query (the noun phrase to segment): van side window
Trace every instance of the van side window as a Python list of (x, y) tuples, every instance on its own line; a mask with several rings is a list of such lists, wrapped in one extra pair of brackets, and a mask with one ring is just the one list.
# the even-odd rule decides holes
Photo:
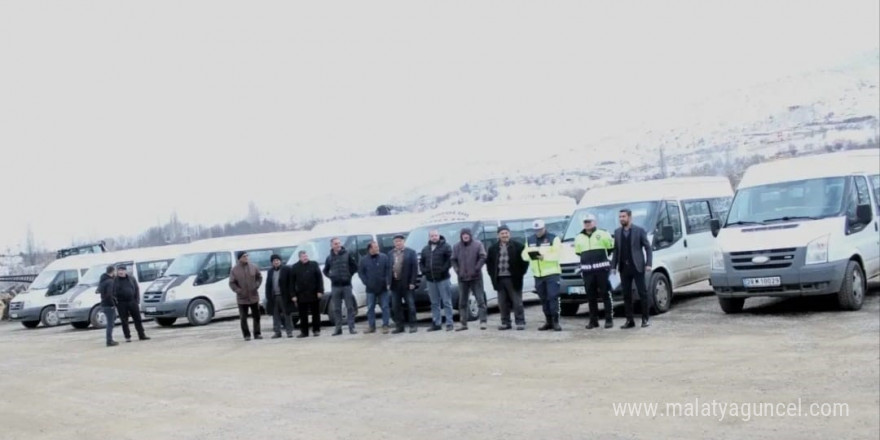
[(667, 202), (668, 217), (669, 221), (674, 231), (674, 236), (673, 243), (677, 241), (682, 238), (681, 217), (679, 206), (677, 202)]
[(142, 262), (136, 264), (138, 282), (142, 283), (153, 281), (161, 276), (170, 264), (172, 260), (157, 260), (159, 261)]
[(261, 249), (257, 250), (248, 250), (249, 262), (257, 266), (262, 270), (268, 270), (271, 266), (271, 255), (275, 252), (271, 249)]
[(359, 261), (359, 258), (367, 256), (369, 252), (369, 245), (372, 240), (373, 242), (373, 237), (370, 235), (358, 235), (357, 238), (357, 257)]
[(498, 227), (494, 224), (484, 224), (482, 227), (482, 232), (480, 240), (481, 240), (485, 248), (488, 250), (489, 247), (498, 242)]
[(706, 200), (693, 200), (683, 202), (684, 209), (687, 220), (687, 233), (693, 234), (710, 231), (710, 225), (711, 215), (709, 202)]
[[(206, 262), (204, 268), (200, 273), (196, 280), (199, 285), (214, 283), (219, 281), (228, 277), (231, 270), (232, 259), (229, 253), (224, 252), (220, 253), (215, 253), (211, 255)], [(249, 252), (249, 256), (254, 255)]]
[(853, 184), (849, 192), (849, 197), (846, 198), (846, 210), (847, 224), (850, 225), (848, 233), (855, 233), (863, 230), (866, 225), (858, 223), (857, 214), (857, 206), (865, 204), (870, 204), (867, 183), (864, 177), (858, 176), (852, 179)]
[(73, 270), (66, 270), (58, 273), (55, 278), (47, 293), (48, 296), (55, 296), (63, 294), (68, 290), (76, 286), (79, 279), (78, 274), (80, 273), (75, 269)]
[(871, 185), (873, 192), (875, 202), (877, 207), (878, 213), (880, 213), (880, 174), (870, 176)]
[(227, 278), (230, 274), (232, 267), (232, 257), (230, 253), (226, 252), (216, 253), (216, 265), (215, 276), (219, 279), (223, 279)]
[(721, 221), (725, 221), (731, 205), (732, 201), (732, 197), (722, 197), (718, 198), (710, 199), (711, 214), (713, 219), (717, 219)]

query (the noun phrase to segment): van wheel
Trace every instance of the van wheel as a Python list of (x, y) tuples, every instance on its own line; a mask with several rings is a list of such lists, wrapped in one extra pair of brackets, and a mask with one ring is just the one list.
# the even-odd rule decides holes
[(156, 318), (156, 321), (159, 326), (164, 327), (170, 327), (174, 325), (174, 324), (177, 320), (177, 318)]
[(864, 301), (866, 286), (866, 281), (861, 267), (856, 261), (850, 261), (847, 265), (844, 279), (842, 287), (837, 296), (838, 302), (841, 309), (854, 311), (861, 309)]
[(79, 322), (72, 322), (71, 325), (73, 328), (81, 330), (88, 329), (91, 323), (88, 321), (83, 321)]
[[(334, 312), (335, 308), (331, 298), (328, 302), (327, 310), (330, 323), (335, 326), (337, 324), (335, 320)], [(342, 319), (341, 325), (346, 327), (347, 323), (347, 308), (344, 299), (341, 304), (341, 321)], [(353, 297), (353, 301), (355, 316), (357, 319), (358, 311), (358, 305), (356, 297)]]
[(56, 311), (54, 306), (49, 306), (41, 311), (41, 318), (40, 322), (47, 327), (53, 327), (59, 325), (59, 319)]
[(36, 328), (40, 325), (40, 321), (22, 321), (22, 325), (27, 328), (30, 329)]
[(213, 308), (209, 302), (203, 299), (197, 299), (190, 303), (187, 313), (187, 317), (191, 325), (198, 326), (202, 326), (211, 322), (214, 313)]
[(560, 312), (561, 316), (571, 317), (576, 315), (579, 309), (580, 305), (579, 303), (560, 303)]
[(669, 280), (663, 273), (656, 272), (651, 275), (649, 286), (650, 293), (653, 297), (653, 306), (651, 309), (652, 314), (659, 314), (666, 313), (670, 308), (673, 294)]
[(727, 314), (733, 314), (740, 313), (743, 309), (745, 298), (723, 298), (719, 297), (718, 299), (721, 309)]
[(99, 328), (106, 328), (107, 323), (107, 319), (106, 315), (100, 306), (95, 306), (92, 310), (90, 314), (90, 323), (92, 327)]

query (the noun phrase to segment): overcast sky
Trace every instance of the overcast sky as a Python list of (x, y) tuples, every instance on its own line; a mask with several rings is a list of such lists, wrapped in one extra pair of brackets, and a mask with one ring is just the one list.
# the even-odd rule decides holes
[(463, 162), (542, 154), (555, 148), (569, 148), (620, 129), (631, 120), (662, 121), (661, 116), (685, 110), (688, 102), (726, 90), (832, 64), (878, 46), (878, 1), (603, 1), (351, 1), (347, 2), (237, 1), (0, 1), (0, 6), (0, 201), (0, 253), (23, 242), (29, 223), (39, 242), (54, 249), (77, 238), (137, 233), (177, 211), (184, 220), (211, 223), (244, 217), (249, 199), (264, 207), (302, 198), (304, 193), (357, 193), (368, 181), (381, 188), (453, 172)]

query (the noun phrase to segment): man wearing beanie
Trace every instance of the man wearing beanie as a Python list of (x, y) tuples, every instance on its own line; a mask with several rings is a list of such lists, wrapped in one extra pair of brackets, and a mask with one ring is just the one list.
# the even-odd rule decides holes
[(266, 311), (273, 316), (273, 328), (274, 332), (273, 339), (282, 338), (281, 330), (282, 324), (288, 338), (293, 338), (293, 325), (291, 315), (293, 304), (291, 299), (290, 290), (287, 284), (289, 276), (289, 268), (282, 264), (281, 257), (274, 253), (270, 258), (272, 266), (267, 273), (267, 281), (265, 285)]
[(493, 287), (496, 291), (501, 315), (501, 325), (498, 330), (508, 330), (512, 329), (510, 317), (511, 310), (513, 310), (517, 330), (525, 330), (525, 320), (522, 293), (524, 277), (528, 269), (528, 264), (519, 257), (523, 252), (524, 246), (511, 238), (510, 230), (505, 224), (498, 228), (499, 241), (488, 249), (486, 265)]
[(262, 276), (258, 267), (250, 263), (247, 252), (237, 252), (237, 263), (233, 268), (230, 274), (229, 281), (230, 288), (236, 293), (241, 325), (242, 334), (246, 342), (251, 340), (251, 333), (248, 328), (247, 322), (248, 312), (250, 311), (253, 317), (253, 335), (255, 339), (262, 339), (260, 325), (259, 294), (259, 289), (262, 283)]
[(453, 247), (452, 266), (458, 276), (458, 281), (460, 292), (458, 305), (460, 320), (460, 327), (456, 331), (468, 330), (469, 311), (468, 307), (470, 294), (472, 290), (479, 309), (480, 328), (484, 331), (487, 327), (487, 312), (485, 291), (483, 287), (482, 268), (486, 261), (487, 253), (481, 241), (473, 239), (471, 229), (463, 228), (460, 234), (460, 242)]

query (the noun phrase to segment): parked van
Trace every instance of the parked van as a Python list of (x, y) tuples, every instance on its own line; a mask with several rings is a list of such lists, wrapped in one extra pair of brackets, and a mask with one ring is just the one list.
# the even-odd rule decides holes
[(219, 312), (238, 310), (236, 295), (229, 286), (228, 279), (232, 268), (236, 263), (235, 252), (248, 251), (251, 263), (259, 266), (265, 279), (266, 272), (271, 265), (270, 258), (272, 254), (288, 256), (293, 254), (298, 244), (309, 235), (305, 232), (285, 232), (283, 233), (259, 234), (207, 239), (190, 243), (183, 254), (177, 256), (162, 276), (144, 290), (142, 303), (144, 316), (154, 318), (160, 326), (171, 326), (180, 318), (185, 318), (193, 325), (207, 325)]
[(76, 329), (85, 329), (89, 327), (102, 328), (106, 326), (106, 318), (100, 305), (101, 297), (96, 291), (102, 275), (106, 272), (106, 267), (111, 264), (115, 266), (123, 264), (128, 268), (128, 276), (133, 277), (138, 283), (141, 292), (145, 291), (150, 284), (161, 276), (174, 259), (185, 251), (185, 245), (169, 245), (163, 246), (124, 250), (105, 254), (112, 261), (107, 264), (98, 264), (90, 268), (80, 280), (78, 285), (60, 298), (57, 309), (59, 321), (63, 323), (68, 323)]
[[(368, 255), (368, 244), (375, 239), (379, 244), (380, 252), (386, 253), (393, 249), (393, 237), (399, 234), (406, 236), (409, 230), (420, 224), (424, 216), (420, 214), (399, 214), (386, 216), (374, 216), (330, 222), (318, 225), (310, 231), (316, 236), (303, 242), (289, 259), (288, 264), (293, 265), (299, 260), (298, 251), (302, 250), (306, 251), (311, 261), (317, 262), (322, 270), (325, 262), (331, 251), (331, 240), (338, 237), (342, 242), (343, 247), (354, 256), (357, 262)], [(352, 288), (357, 310), (366, 307), (366, 288), (355, 274), (352, 280)], [(331, 287), (330, 281), (325, 276), (324, 283), (326, 295), (321, 299), (320, 310), (335, 325), (333, 315), (332, 302), (329, 294)], [(343, 321), (347, 321), (347, 311), (343, 304), (342, 317)]]
[(82, 276), (91, 268), (97, 265), (106, 265), (113, 261), (104, 253), (74, 255), (54, 261), (44, 268), (34, 281), (29, 286), (28, 291), (15, 297), (9, 305), (9, 316), (11, 321), (19, 321), (27, 328), (35, 328), (42, 324), (48, 327), (58, 325), (59, 321), (57, 313), (58, 301), (67, 291), (75, 287), (79, 282)]
[[(663, 313), (669, 310), (675, 289), (707, 280), (710, 276), (710, 260), (714, 245), (710, 220), (724, 218), (734, 194), (729, 181), (726, 177), (687, 177), (638, 182), (595, 188), (585, 194), (564, 233), (560, 301), (562, 316), (572, 316), (576, 314), (581, 303), (588, 302), (580, 269), (580, 259), (574, 252), (574, 240), (583, 229), (583, 219), (588, 213), (596, 216), (598, 227), (611, 233), (620, 226), (618, 218), (620, 209), (631, 209), (633, 223), (647, 230), (653, 249), (652, 273), (645, 274), (648, 294), (653, 296), (654, 313)], [(617, 302), (623, 301), (618, 277), (612, 277), (612, 299)]]
[(777, 296), (836, 295), (841, 309), (856, 310), (862, 307), (868, 280), (880, 278), (880, 151), (874, 149), (820, 155), (776, 161), (752, 166), (745, 172), (725, 222), (712, 222), (718, 244), (713, 254), (711, 282), (723, 311), (736, 314), (742, 310), (746, 298), (758, 296)]
[[(459, 242), (461, 229), (468, 228), (472, 230), (473, 238), (481, 241), (487, 249), (498, 241), (497, 231), (499, 226), (507, 225), (510, 229), (512, 239), (524, 243), (528, 235), (532, 234), (531, 225), (535, 219), (543, 219), (549, 232), (561, 235), (576, 205), (574, 199), (567, 197), (553, 197), (526, 201), (477, 203), (462, 205), (453, 209), (439, 210), (425, 218), (424, 223), (409, 233), (407, 246), (416, 251), (420, 259), (422, 250), (429, 244), (429, 231), (437, 229), (449, 245), (453, 246)], [(420, 282), (416, 291), (415, 300), (418, 309), (423, 310), (430, 309), (430, 301), (423, 276), (420, 273)], [(484, 269), (483, 274), (484, 281), (483, 286), (486, 293), (487, 307), (497, 306), (497, 294), (492, 287), (488, 273)], [(467, 306), (469, 321), (478, 319), (479, 308), (472, 295)], [(459, 309), (457, 277), (454, 271), (450, 271), (453, 288), (452, 307)], [(529, 271), (525, 277), (523, 289), (524, 293), (534, 292), (534, 277)]]

